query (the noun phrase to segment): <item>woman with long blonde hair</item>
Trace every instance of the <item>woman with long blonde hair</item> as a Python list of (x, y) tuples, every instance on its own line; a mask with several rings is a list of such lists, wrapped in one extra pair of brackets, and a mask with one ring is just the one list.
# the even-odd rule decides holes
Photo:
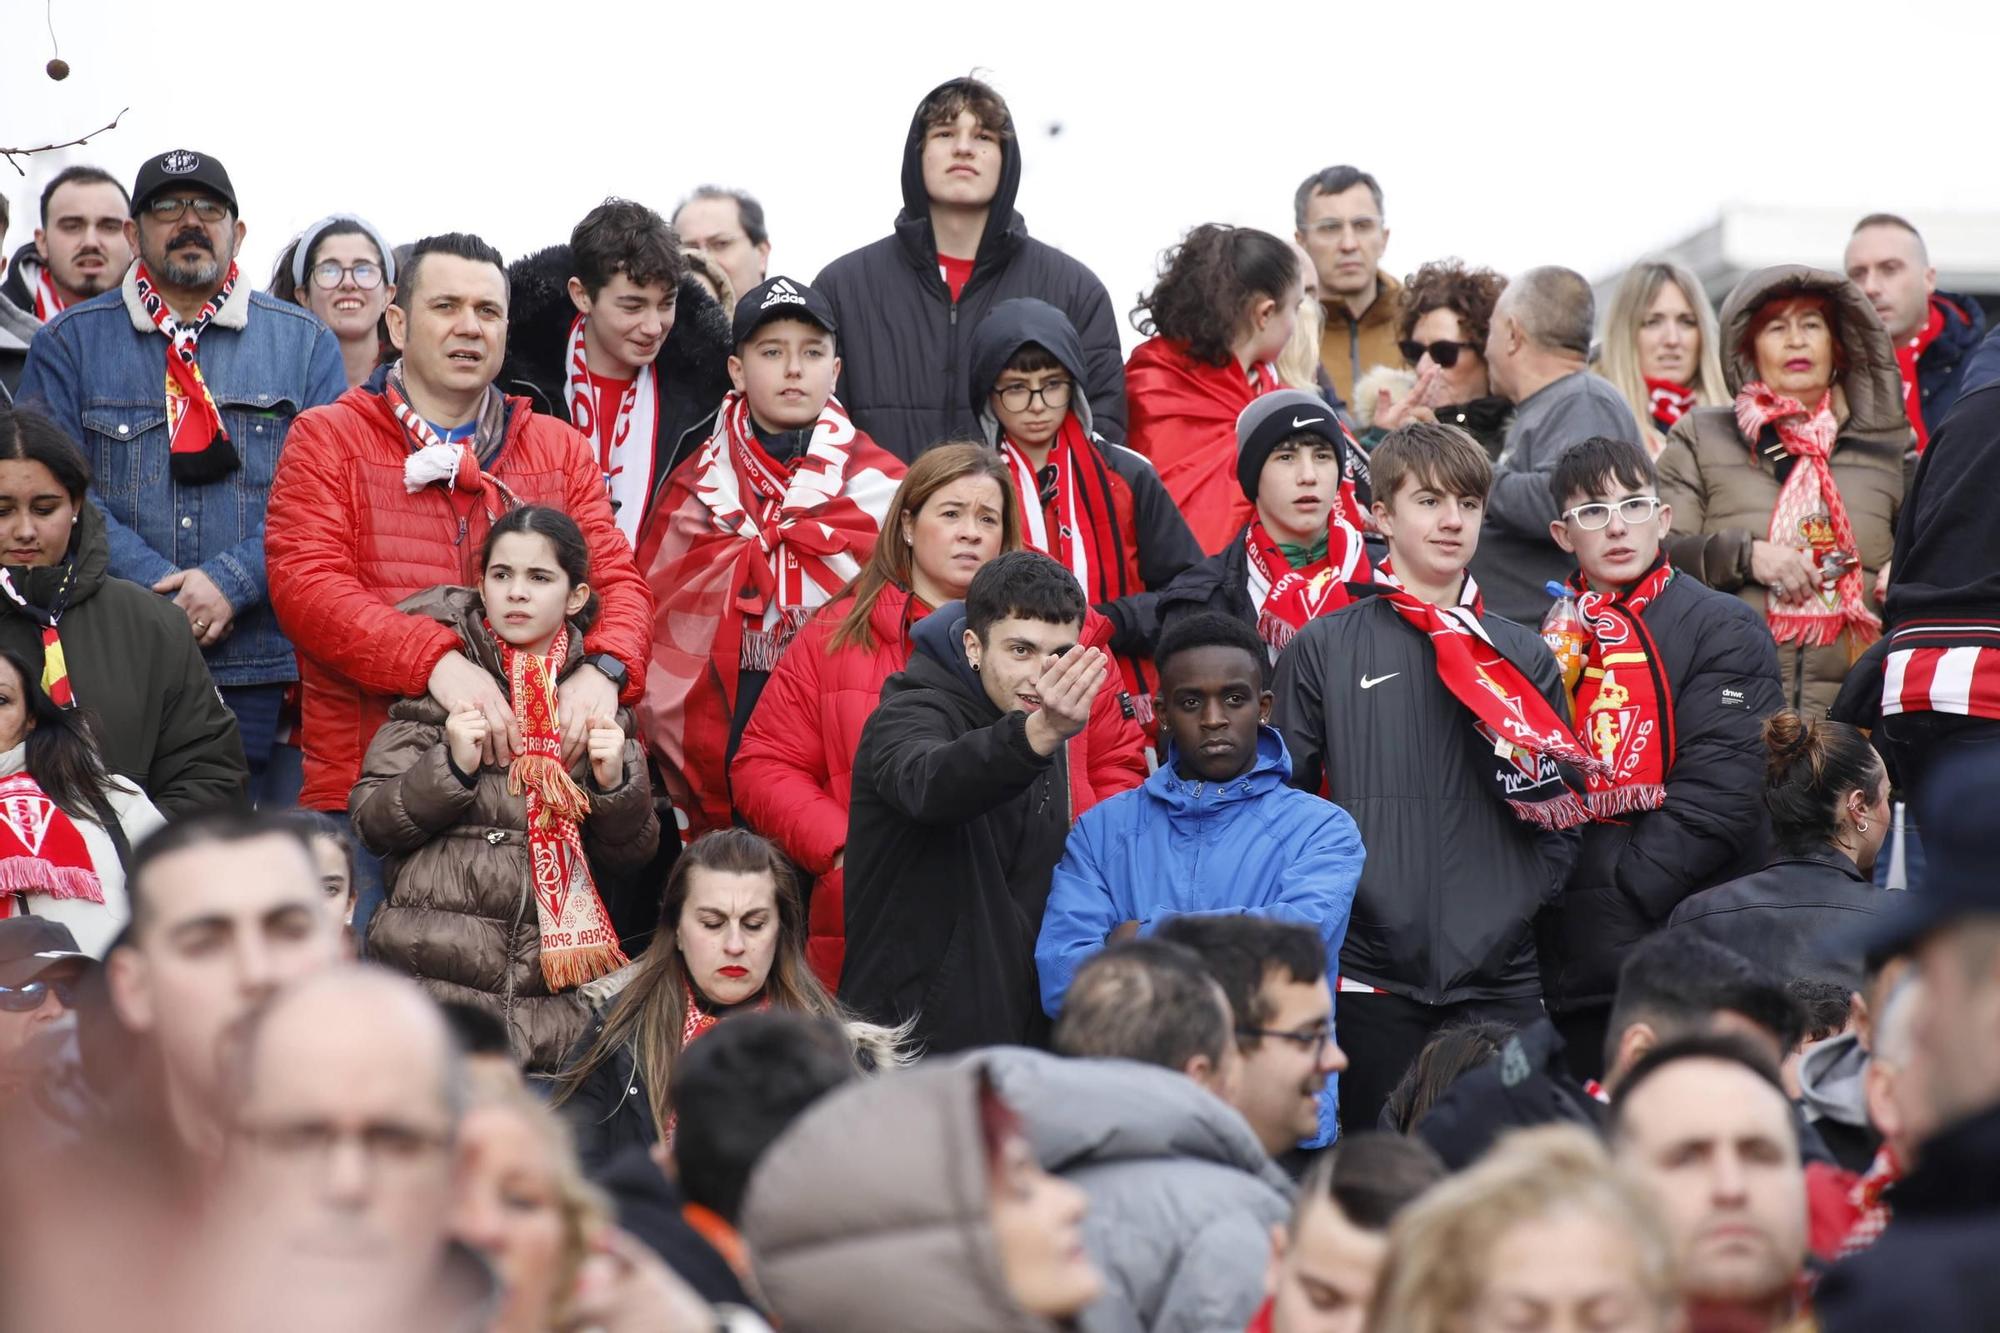
[(1725, 405), (1732, 400), (1723, 373), (1721, 339), (1716, 314), (1696, 276), (1684, 266), (1665, 259), (1646, 259), (1634, 264), (1622, 278), (1610, 305), (1600, 345), (1598, 370), (1626, 399), (1638, 421), (1648, 452), (1657, 459), (1672, 426), (1693, 407)]

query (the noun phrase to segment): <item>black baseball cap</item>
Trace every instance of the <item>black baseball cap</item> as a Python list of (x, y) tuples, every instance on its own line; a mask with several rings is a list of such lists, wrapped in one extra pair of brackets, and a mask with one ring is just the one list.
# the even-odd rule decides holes
[(94, 959), (79, 950), (72, 934), (66, 926), (43, 917), (28, 915), (0, 920), (0, 984), (12, 987), (26, 984), (56, 965), (67, 963), (93, 964)]
[(782, 276), (770, 278), (753, 288), (740, 299), (735, 309), (733, 321), (733, 344), (740, 347), (763, 324), (779, 319), (797, 319), (812, 323), (837, 336), (837, 324), (833, 309), (827, 299), (802, 282)]
[(147, 160), (140, 168), (131, 195), (131, 213), (136, 218), (152, 197), (171, 189), (199, 186), (218, 196), (227, 203), (232, 213), (240, 214), (233, 186), (223, 165), (216, 159), (189, 149), (178, 148)]
[(1909, 951), (1925, 937), (1969, 915), (2000, 916), (2000, 823), (1991, 815), (2000, 799), (2000, 743), (1970, 744), (1929, 765), (1916, 821), (1924, 856), (1923, 880), (1909, 891), (1887, 894), (1897, 905), (1871, 919), (1859, 938), (1870, 961), (1880, 961)]

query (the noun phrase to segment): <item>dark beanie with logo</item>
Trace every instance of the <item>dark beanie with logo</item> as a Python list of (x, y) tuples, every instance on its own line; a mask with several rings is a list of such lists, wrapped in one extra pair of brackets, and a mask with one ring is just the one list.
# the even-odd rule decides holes
[(1238, 450), (1237, 473), (1245, 497), (1255, 503), (1261, 472), (1271, 453), (1284, 441), (1300, 434), (1316, 435), (1339, 449), (1344, 449), (1345, 435), (1333, 409), (1322, 396), (1308, 391), (1288, 388), (1262, 395), (1243, 408), (1236, 425)]

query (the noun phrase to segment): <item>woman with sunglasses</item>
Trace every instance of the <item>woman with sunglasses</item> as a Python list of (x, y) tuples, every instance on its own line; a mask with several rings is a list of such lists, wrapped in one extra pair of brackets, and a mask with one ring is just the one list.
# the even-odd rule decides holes
[(1511, 402), (1493, 392), (1483, 354), (1492, 314), (1506, 279), (1489, 268), (1469, 268), (1456, 258), (1427, 263), (1407, 279), (1399, 295), (1399, 349), (1415, 377), (1400, 394), (1384, 383), (1389, 377), (1409, 374), (1378, 368), (1362, 379), (1355, 402), (1372, 410), (1373, 417), (1360, 441), (1368, 448), (1393, 430), (1413, 420), (1444, 422), (1466, 430), (1497, 460), (1511, 414)]
[(350, 389), (366, 381), (377, 367), (380, 349), (377, 326), (394, 295), (396, 269), (393, 251), (375, 226), (353, 214), (333, 214), (314, 223), (280, 257), (270, 288), (272, 294), (307, 308), (337, 335)]
[(81, 951), (100, 959), (129, 917), (124, 870), (134, 845), (166, 822), (138, 786), (109, 772), (96, 744), (92, 716), (83, 710), (58, 707), (40, 685), (37, 671), (17, 652), (0, 649), (0, 916), (39, 915), (69, 928)]
[(1727, 405), (1730, 399), (1721, 364), (1721, 340), (1717, 318), (1699, 282), (1688, 268), (1657, 258), (1636, 263), (1624, 275), (1610, 305), (1599, 351), (1599, 372), (1623, 393), (1639, 424), (1646, 447), (1657, 458), (1673, 425), (1694, 407)]

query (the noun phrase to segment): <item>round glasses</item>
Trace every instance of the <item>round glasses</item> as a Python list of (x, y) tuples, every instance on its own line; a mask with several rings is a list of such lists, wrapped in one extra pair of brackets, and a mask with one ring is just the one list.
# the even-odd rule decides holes
[(145, 204), (146, 213), (155, 220), (164, 223), (177, 222), (191, 207), (200, 222), (215, 223), (228, 216), (230, 207), (211, 198), (157, 197)]
[(1427, 344), (1412, 340), (1403, 340), (1397, 345), (1407, 364), (1414, 366), (1427, 353), (1435, 364), (1442, 369), (1450, 369), (1455, 365), (1463, 351), (1478, 351), (1474, 345), (1467, 342), (1440, 340)]
[(1010, 411), (1021, 411), (1027, 409), (1034, 398), (1039, 397), (1044, 405), (1051, 410), (1059, 410), (1067, 407), (1071, 400), (1073, 385), (1068, 379), (1059, 379), (1038, 387), (1017, 383), (998, 388), (995, 393), (1002, 405)]
[(329, 258), (315, 265), (311, 271), (312, 282), (321, 290), (331, 290), (340, 286), (344, 278), (350, 275), (355, 286), (363, 290), (372, 290), (381, 286), (384, 276), (382, 268), (372, 261), (359, 261), (350, 265), (343, 265)]
[(1564, 517), (1576, 523), (1579, 528), (1590, 531), (1601, 530), (1609, 525), (1614, 508), (1625, 526), (1637, 526), (1651, 520), (1657, 513), (1663, 502), (1655, 496), (1627, 497), (1615, 505), (1607, 503), (1592, 503), (1575, 507), (1565, 512)]

